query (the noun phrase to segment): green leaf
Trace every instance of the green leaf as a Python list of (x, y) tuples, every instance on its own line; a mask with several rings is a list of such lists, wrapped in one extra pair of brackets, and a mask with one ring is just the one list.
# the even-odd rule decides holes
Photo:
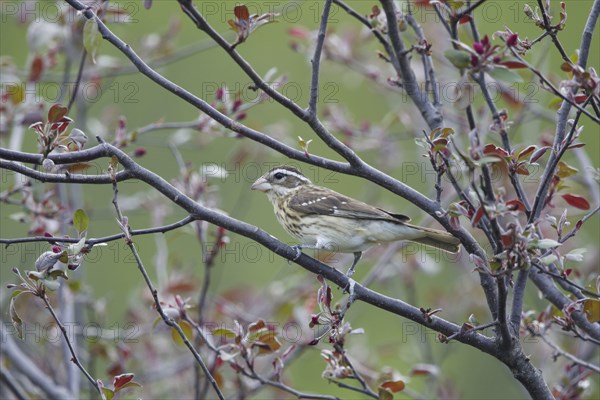
[(74, 214), (73, 219), (73, 224), (78, 233), (80, 233), (86, 231), (88, 227), (89, 219), (89, 218), (86, 213), (83, 209), (77, 209)]
[(480, 325), (478, 320), (477, 319), (474, 314), (470, 314), (469, 318), (468, 319), (469, 323), (470, 323), (475, 326), (476, 326)]
[(232, 330), (225, 328), (217, 328), (212, 331), (212, 333), (213, 335), (218, 336), (223, 336), (227, 338), (234, 338), (236, 337), (236, 333)]
[(42, 279), (42, 282), (47, 289), (51, 291), (56, 291), (60, 286), (60, 282), (54, 279)]
[(19, 316), (16, 310), (15, 303), (16, 297), (12, 297), (10, 301), (9, 313), (11, 318), (12, 324), (16, 331), (19, 338), (19, 339), (23, 340), (23, 322), (21, 318)]
[(584, 302), (583, 309), (586, 314), (589, 321), (593, 323), (600, 321), (600, 300), (596, 299), (586, 299)]
[(583, 261), (584, 257), (583, 256), (587, 250), (586, 248), (579, 248), (572, 250), (567, 254), (566, 254), (565, 258), (570, 261), (580, 262)]
[(578, 169), (562, 161), (561, 160), (558, 164), (556, 174), (557, 175), (561, 178), (566, 178), (577, 174), (579, 171)]
[[(189, 341), (193, 337), (193, 333), (192, 326), (188, 323), (185, 321), (180, 321), (179, 325), (185, 336)], [(176, 329), (172, 328), (171, 332), (172, 338), (176, 344), (183, 346), (185, 346), (184, 340)]]
[(231, 353), (229, 353), (221, 350), (220, 357), (223, 362), (227, 362), (234, 359), (236, 356), (240, 354), (239, 350)]
[(114, 391), (108, 388), (103, 387), (102, 390), (103, 393), (106, 400), (112, 400), (114, 397)]
[(547, 107), (551, 109), (558, 109), (562, 102), (563, 101), (562, 98), (558, 97), (554, 97), (548, 102)]
[(76, 243), (69, 245), (67, 250), (68, 254), (68, 256), (73, 256), (78, 255), (85, 246), (86, 237), (84, 236)]
[(477, 164), (481, 165), (499, 162), (500, 162), (504, 161), (502, 159), (497, 157), (498, 156), (484, 156), (477, 160)]
[(386, 388), (380, 387), (378, 389), (378, 399), (381, 400), (393, 400), (394, 397), (392, 392)]
[(549, 265), (557, 261), (558, 259), (558, 257), (557, 256), (553, 254), (550, 254), (546, 256), (541, 258), (540, 261), (545, 265)]
[(87, 20), (84, 26), (83, 31), (83, 44), (86, 50), (90, 55), (94, 64), (96, 63), (95, 57), (102, 40), (102, 37), (99, 31), (97, 22), (95, 18)]
[(458, 50), (450, 48), (452, 49), (447, 49), (444, 53), (445, 57), (456, 67), (461, 69), (466, 68), (470, 66), (470, 55), (463, 51)]
[(561, 245), (562, 244), (556, 241), (557, 240), (549, 239), (534, 239), (529, 242), (527, 246), (528, 249), (534, 249), (532, 248), (543, 249), (550, 249), (555, 248)]
[(491, 71), (488, 74), (493, 78), (500, 81), (511, 83), (523, 82), (523, 78), (517, 73), (509, 69), (500, 67), (496, 67)]
[(447, 3), (452, 9), (456, 11), (457, 10), (464, 6), (465, 2), (466, 1), (458, 0), (448, 0)]

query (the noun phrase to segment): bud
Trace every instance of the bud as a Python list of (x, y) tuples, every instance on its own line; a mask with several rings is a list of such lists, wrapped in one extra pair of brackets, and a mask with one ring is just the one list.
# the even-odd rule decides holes
[(484, 53), (484, 46), (479, 42), (474, 42), (473, 45), (473, 49), (478, 53), (476, 54), (480, 54), (480, 55)]
[(506, 41), (507, 46), (510, 47), (514, 47), (517, 43), (518, 38), (518, 34), (514, 33), (510, 35), (509, 36)]
[(533, 20), (536, 19), (535, 15), (531, 7), (527, 4), (525, 4), (524, 7), (524, 12), (527, 17)]

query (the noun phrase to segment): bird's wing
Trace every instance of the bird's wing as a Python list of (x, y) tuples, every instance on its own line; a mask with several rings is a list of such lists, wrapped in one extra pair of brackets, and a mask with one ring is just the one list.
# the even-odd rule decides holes
[(410, 217), (400, 214), (393, 214), (354, 199), (324, 188), (315, 187), (313, 190), (307, 191), (302, 190), (293, 194), (289, 200), (288, 205), (291, 209), (304, 214), (321, 215), (333, 216), (343, 218), (381, 220), (385, 220), (393, 222), (406, 222), (410, 221)]

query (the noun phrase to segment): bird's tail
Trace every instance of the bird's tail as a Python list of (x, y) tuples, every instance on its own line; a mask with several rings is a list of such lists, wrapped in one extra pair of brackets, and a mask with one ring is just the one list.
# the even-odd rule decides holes
[(457, 238), (446, 232), (434, 229), (416, 226), (407, 223), (406, 225), (425, 234), (421, 237), (415, 238), (409, 240), (419, 243), (434, 247), (451, 253), (457, 253), (460, 248), (460, 240)]

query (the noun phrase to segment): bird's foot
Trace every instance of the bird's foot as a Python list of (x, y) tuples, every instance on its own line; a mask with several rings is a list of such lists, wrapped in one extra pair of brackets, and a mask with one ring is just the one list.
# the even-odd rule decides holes
[(302, 246), (300, 245), (293, 245), (295, 246), (291, 246), (296, 252), (296, 254), (292, 260), (288, 260), (288, 263), (294, 261), (296, 261), (302, 254), (302, 250), (301, 252)]
[(343, 291), (344, 293), (348, 293), (349, 295), (346, 308), (349, 308), (352, 303), (354, 302), (355, 298), (355, 287), (356, 283), (357, 282), (350, 278), (349, 277), (348, 282)]

